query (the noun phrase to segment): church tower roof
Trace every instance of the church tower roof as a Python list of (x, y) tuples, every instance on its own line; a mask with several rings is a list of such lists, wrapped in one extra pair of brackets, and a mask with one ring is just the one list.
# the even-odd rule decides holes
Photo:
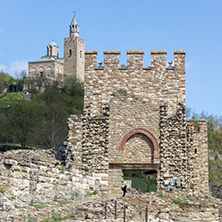
[(54, 41), (53, 39), (52, 42), (48, 45), (50, 46), (54, 47), (52, 46), (57, 46), (57, 45)]
[(72, 19), (71, 25), (75, 26), (78, 25), (77, 20), (75, 15), (74, 13), (73, 21)]
[(74, 11), (74, 16), (70, 25), (70, 37), (75, 37), (73, 38), (78, 37), (79, 37), (79, 25), (78, 25), (75, 13)]

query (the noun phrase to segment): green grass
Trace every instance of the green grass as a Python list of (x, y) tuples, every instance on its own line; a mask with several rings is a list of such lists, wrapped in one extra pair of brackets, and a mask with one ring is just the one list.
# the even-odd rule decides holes
[(14, 195), (9, 198), (7, 198), (11, 201), (15, 200), (16, 199)]
[(158, 195), (159, 197), (163, 197), (163, 193), (160, 191), (159, 190)]
[(0, 188), (0, 192), (4, 195), (6, 191), (4, 190), (6, 189)]
[(173, 203), (177, 204), (181, 204), (182, 202), (183, 201), (179, 198), (175, 198), (174, 200), (173, 198)]
[(86, 197), (87, 196), (89, 196), (98, 194), (98, 192), (96, 190), (91, 193), (87, 193)]
[(131, 180), (132, 182), (132, 188), (140, 189), (142, 193), (149, 192), (156, 192), (156, 181), (155, 179), (151, 179), (149, 180), (145, 178), (131, 177), (125, 177), (124, 175), (124, 180)]
[(68, 219), (75, 219), (74, 215), (73, 214), (65, 217), (56, 217), (54, 216), (51, 218), (46, 219), (41, 222), (51, 222), (64, 221)]
[(88, 166), (85, 166), (84, 169), (85, 171), (89, 171), (89, 170)]
[(37, 209), (41, 209), (49, 206), (46, 205), (38, 204), (29, 203), (31, 204), (28, 205), (35, 207)]
[(53, 201), (58, 203), (62, 205), (68, 204), (73, 202), (67, 200), (63, 200), (53, 199)]

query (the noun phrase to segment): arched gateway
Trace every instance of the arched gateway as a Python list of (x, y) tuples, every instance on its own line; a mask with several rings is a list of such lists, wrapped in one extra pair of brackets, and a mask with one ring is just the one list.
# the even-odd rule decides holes
[(135, 170), (158, 170), (159, 168), (159, 153), (158, 155), (159, 148), (158, 143), (154, 135), (147, 130), (142, 128), (136, 128), (125, 134), (120, 143), (119, 148), (119, 156), (122, 157), (120, 161), (120, 159), (116, 159), (116, 161), (108, 164), (110, 169)]

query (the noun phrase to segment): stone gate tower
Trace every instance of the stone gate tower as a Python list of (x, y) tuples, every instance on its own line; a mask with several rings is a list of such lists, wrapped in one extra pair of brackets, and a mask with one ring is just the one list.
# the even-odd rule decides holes
[(178, 50), (174, 51), (174, 66), (166, 66), (167, 50), (151, 50), (151, 67), (143, 67), (144, 51), (133, 50), (127, 50), (127, 67), (120, 66), (120, 51), (113, 51), (105, 50), (104, 55), (104, 67), (97, 67), (97, 51), (89, 51), (85, 53), (85, 77), (84, 114), (80, 116), (71, 116), (69, 124), (70, 129), (69, 136), (70, 143), (75, 147), (76, 157), (76, 164), (82, 164), (93, 173), (102, 175), (105, 180), (100, 190), (104, 193), (105, 188), (110, 198), (120, 197), (122, 193), (121, 188), (121, 182), (123, 178), (123, 170), (138, 170), (157, 173), (157, 183), (158, 189), (166, 187), (170, 184), (182, 189), (186, 189), (195, 193), (208, 194), (208, 157), (207, 134), (207, 124), (205, 120), (199, 120), (199, 130), (194, 130), (194, 120), (186, 120), (185, 109), (185, 52)]
[(76, 16), (74, 15), (73, 19), (70, 25), (70, 37), (64, 39), (64, 74), (68, 75), (69, 76), (74, 76), (81, 80), (82, 81), (84, 81), (84, 59), (85, 45), (85, 41), (80, 38), (79, 37), (79, 26), (77, 22)]

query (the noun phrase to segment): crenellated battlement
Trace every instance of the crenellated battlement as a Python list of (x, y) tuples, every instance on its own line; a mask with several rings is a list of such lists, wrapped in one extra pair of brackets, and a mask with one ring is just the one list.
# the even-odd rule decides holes
[[(178, 68), (182, 69), (179, 71), (184, 71), (185, 73), (185, 52), (178, 50), (174, 51), (174, 67), (169, 67), (166, 65), (167, 57), (167, 51), (165, 50), (152, 50), (151, 53), (151, 69), (155, 70), (156, 69), (167, 69), (171, 70), (175, 68), (178, 69)], [(130, 70), (135, 69), (146, 70), (150, 68), (148, 67), (144, 67), (144, 51), (142, 50), (128, 50), (127, 53), (127, 67), (123, 67), (125, 68), (129, 68)], [(114, 68), (118, 68), (121, 70), (120, 61), (120, 51), (118, 50), (105, 50), (104, 53), (104, 69), (106, 69), (110, 67)], [(88, 51), (85, 53), (86, 57), (86, 70), (89, 70), (91, 66), (95, 69), (97, 66), (97, 51)]]
[(64, 38), (64, 43), (66, 44), (72, 42), (77, 42), (83, 44), (86, 42), (82, 39), (78, 37), (73, 38), (75, 37), (70, 37), (68, 38)]
[(197, 121), (198, 126), (198, 130), (196, 130), (194, 129), (195, 121), (194, 119), (186, 119), (186, 123), (188, 128), (192, 129), (193, 132), (198, 133), (202, 133), (207, 132), (207, 121), (204, 119), (199, 119), (198, 123)]

